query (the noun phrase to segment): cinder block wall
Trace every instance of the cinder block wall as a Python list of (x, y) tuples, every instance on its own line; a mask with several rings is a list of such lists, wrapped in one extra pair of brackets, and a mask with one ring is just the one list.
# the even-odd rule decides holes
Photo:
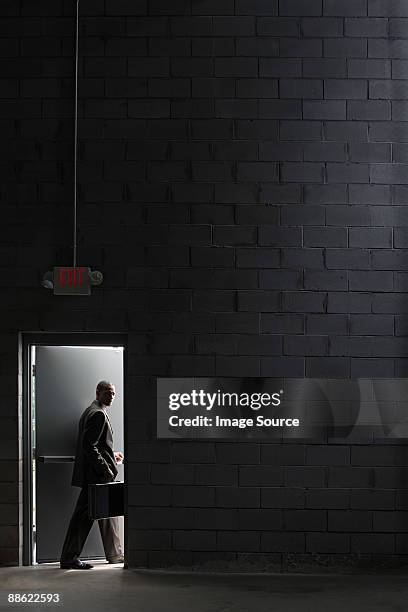
[(71, 261), (74, 0), (2, 0), (0, 7), (0, 87), (2, 244), (0, 261), (2, 365), (0, 375), (7, 392), (1, 408), (0, 563), (18, 563), (21, 544), (19, 521), (17, 375), (16, 333), (20, 330), (129, 331), (129, 470), (128, 556), (130, 566), (263, 569), (334, 568), (405, 561), (408, 544), (407, 452), (403, 446), (187, 442), (167, 443), (153, 439), (155, 376), (403, 377), (407, 375), (408, 199), (408, 85), (408, 0), (81, 0), (79, 263), (104, 271), (105, 283), (88, 298), (57, 298), (38, 286), (45, 270)]

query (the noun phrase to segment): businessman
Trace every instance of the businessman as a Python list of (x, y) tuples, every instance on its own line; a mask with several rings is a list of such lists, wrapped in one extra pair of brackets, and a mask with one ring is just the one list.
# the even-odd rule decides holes
[[(80, 417), (75, 461), (72, 479), (72, 486), (82, 487), (70, 522), (61, 553), (60, 564), (61, 569), (90, 569), (94, 566), (79, 559), (94, 520), (88, 516), (88, 484), (101, 483), (106, 483), (114, 481), (118, 473), (116, 463), (123, 461), (123, 453), (113, 451), (113, 431), (106, 410), (112, 404), (115, 394), (115, 387), (109, 381), (100, 381), (96, 388), (96, 398)], [(97, 520), (99, 527), (106, 557), (109, 563), (123, 563), (124, 559), (119, 536), (119, 526), (117, 517)]]

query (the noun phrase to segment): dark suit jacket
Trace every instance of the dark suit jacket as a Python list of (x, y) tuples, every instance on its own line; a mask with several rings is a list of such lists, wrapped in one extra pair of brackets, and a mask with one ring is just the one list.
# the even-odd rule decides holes
[(71, 485), (83, 487), (88, 484), (112, 482), (118, 474), (113, 449), (113, 433), (109, 420), (105, 411), (96, 399), (90, 406), (85, 410), (81, 417), (79, 422), (77, 444), (75, 461)]

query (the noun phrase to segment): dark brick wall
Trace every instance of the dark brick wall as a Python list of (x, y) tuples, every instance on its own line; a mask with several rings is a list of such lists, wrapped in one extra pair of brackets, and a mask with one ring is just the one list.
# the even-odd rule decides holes
[(1, 408), (0, 562), (18, 563), (22, 545), (19, 530), (18, 412), (17, 337), (18, 330), (129, 331), (128, 391), (131, 403), (128, 425), (129, 518), (128, 523), (129, 565), (300, 569), (306, 566), (336, 567), (404, 560), (407, 552), (407, 458), (404, 446), (321, 444), (170, 443), (153, 441), (155, 376), (226, 375), (312, 377), (405, 377), (408, 371), (405, 337), (407, 331), (408, 161), (408, 0), (81, 0), (79, 263), (104, 271), (105, 283), (88, 298), (57, 298), (38, 286), (45, 270), (71, 261), (74, 0), (1, 0), (0, 49), (1, 204), (3, 227), (1, 246), (1, 381), (7, 391)]

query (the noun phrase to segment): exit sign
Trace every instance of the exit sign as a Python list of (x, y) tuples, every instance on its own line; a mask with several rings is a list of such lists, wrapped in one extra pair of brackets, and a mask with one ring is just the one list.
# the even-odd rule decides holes
[(54, 295), (91, 295), (91, 284), (90, 267), (54, 267), (53, 274)]

